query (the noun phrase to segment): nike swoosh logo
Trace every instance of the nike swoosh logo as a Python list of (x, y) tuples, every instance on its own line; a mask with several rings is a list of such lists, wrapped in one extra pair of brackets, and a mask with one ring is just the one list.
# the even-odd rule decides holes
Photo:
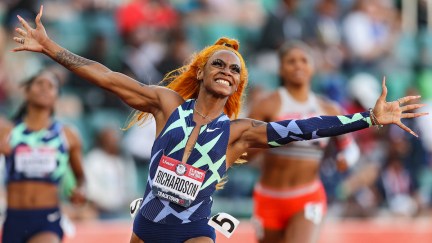
[(215, 128), (213, 129), (207, 128), (207, 132), (212, 132), (219, 129), (221, 128)]
[(54, 222), (59, 219), (61, 215), (60, 216), (60, 212), (56, 211), (58, 212), (54, 212), (48, 215), (47, 216), (47, 220), (50, 222)]

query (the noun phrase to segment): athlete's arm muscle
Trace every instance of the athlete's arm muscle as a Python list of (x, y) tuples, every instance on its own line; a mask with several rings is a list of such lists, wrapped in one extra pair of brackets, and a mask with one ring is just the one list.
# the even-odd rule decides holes
[(10, 149), (11, 149), (8, 142), (8, 137), (13, 127), (13, 124), (9, 122), (9, 121), (2, 117), (0, 117), (0, 155), (3, 154), (5, 155), (10, 153)]
[(82, 165), (82, 149), (81, 140), (79, 136), (77, 131), (68, 127), (64, 127), (64, 131), (68, 142), (69, 148), (69, 163), (76, 180), (77, 184), (75, 189), (73, 190), (71, 198), (72, 202), (80, 204), (85, 201), (84, 190), (85, 177)]
[(140, 111), (149, 112), (154, 114), (163, 109), (162, 105), (168, 100), (180, 100), (181, 98), (175, 92), (163, 87), (142, 84), (126, 75), (111, 70), (105, 66), (97, 62), (85, 58), (72, 53), (53, 42), (48, 42), (50, 43), (45, 45), (44, 53), (60, 64), (84, 79), (94, 84), (115, 94), (130, 106)]

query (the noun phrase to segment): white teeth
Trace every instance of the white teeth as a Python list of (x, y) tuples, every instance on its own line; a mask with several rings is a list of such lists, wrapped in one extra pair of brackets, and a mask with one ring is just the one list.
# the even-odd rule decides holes
[(220, 79), (219, 79), (215, 81), (217, 82), (216, 83), (222, 84), (228, 86), (230, 86), (230, 83), (228, 81)]

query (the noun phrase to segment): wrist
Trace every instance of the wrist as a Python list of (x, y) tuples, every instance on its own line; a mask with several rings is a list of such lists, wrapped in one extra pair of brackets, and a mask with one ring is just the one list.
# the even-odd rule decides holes
[(371, 122), (372, 125), (378, 128), (382, 128), (383, 126), (379, 121), (375, 114), (373, 109), (371, 108), (369, 108), (369, 115)]
[(48, 37), (47, 39), (40, 43), (42, 47), (42, 53), (49, 56), (54, 56), (56, 45), (56, 43), (50, 39)]
[(80, 192), (84, 193), (86, 192), (86, 188), (85, 183), (81, 182), (78, 182), (75, 188), (75, 190)]

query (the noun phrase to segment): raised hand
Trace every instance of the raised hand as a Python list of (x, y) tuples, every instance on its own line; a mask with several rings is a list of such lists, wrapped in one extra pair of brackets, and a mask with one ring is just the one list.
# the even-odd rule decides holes
[[(403, 112), (414, 110), (419, 108), (425, 106), (425, 104), (411, 104), (410, 101), (421, 98), (418, 96), (406, 96), (398, 99), (398, 100), (390, 102), (386, 102), (387, 90), (385, 83), (385, 76), (382, 82), (382, 92), (375, 105), (373, 109), (373, 114), (376, 118), (378, 125), (395, 124), (399, 126), (399, 127), (417, 137), (419, 136), (401, 122), (401, 118), (414, 118), (430, 114), (428, 113), (418, 113), (414, 112), (410, 113), (405, 113)], [(403, 105), (407, 103), (407, 105)]]
[(36, 28), (32, 28), (23, 18), (18, 15), (17, 17), (21, 24), (24, 29), (20, 28), (16, 28), (16, 32), (18, 33), (20, 37), (15, 37), (13, 38), (20, 46), (12, 50), (13, 52), (24, 51), (43, 52), (43, 44), (50, 39), (49, 38), (41, 21), (43, 10), (43, 6), (41, 6), (40, 11), (35, 18)]

